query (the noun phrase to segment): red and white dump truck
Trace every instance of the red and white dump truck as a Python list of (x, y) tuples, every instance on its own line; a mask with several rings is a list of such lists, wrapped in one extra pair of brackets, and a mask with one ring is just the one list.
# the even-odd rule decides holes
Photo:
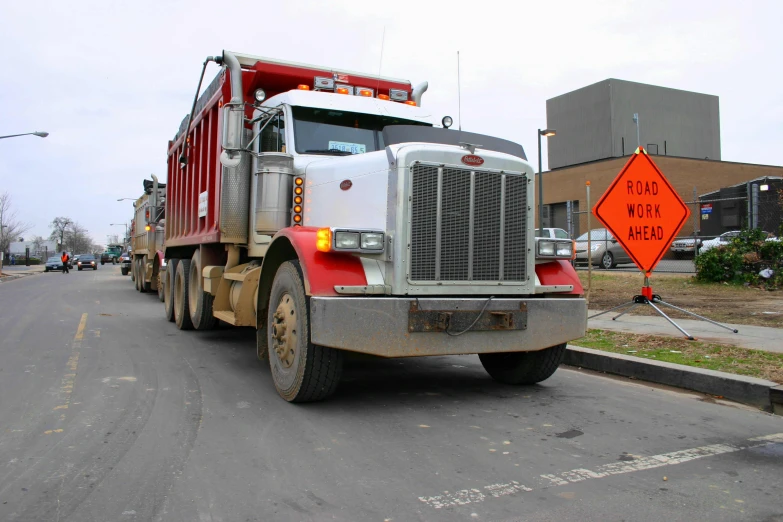
[(345, 351), (388, 357), (477, 354), (490, 376), (503, 383), (532, 384), (550, 377), (562, 360), (566, 343), (585, 334), (587, 307), (578, 278), (569, 261), (574, 254), (571, 240), (534, 238), (534, 173), (520, 145), (499, 138), (448, 129), (449, 117), (440, 128), (422, 102), (427, 82), (414, 87), (407, 81), (293, 63), (226, 51), (205, 61), (221, 64), (221, 71), (196, 101), (168, 147), (164, 292), (165, 314), (181, 329), (210, 329), (220, 320), (232, 325), (257, 328), (257, 356), (269, 360), (274, 384), (283, 399), (298, 402), (320, 400), (336, 391)]

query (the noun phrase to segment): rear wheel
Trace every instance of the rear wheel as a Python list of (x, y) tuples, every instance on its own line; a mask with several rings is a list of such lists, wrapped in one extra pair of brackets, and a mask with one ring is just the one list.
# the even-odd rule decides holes
[(555, 372), (562, 361), (566, 350), (566, 343), (542, 350), (529, 352), (479, 354), (480, 361), (489, 375), (496, 381), (506, 384), (534, 384), (546, 380)]
[(204, 330), (214, 328), (216, 321), (212, 313), (212, 307), (214, 298), (210, 293), (204, 292), (203, 287), (202, 268), (200, 260), (200, 252), (198, 249), (193, 255), (190, 262), (190, 269), (188, 281), (188, 287), (190, 317), (194, 328), (198, 330)]
[[(158, 270), (158, 276), (154, 279), (156, 279), (156, 284), (157, 288), (156, 288), (160, 302), (164, 302), (164, 286), (166, 283), (166, 274), (165, 267), (163, 267), (163, 271)], [(157, 259), (155, 263), (158, 263)]]
[(143, 256), (140, 260), (139, 269), (139, 273), (141, 280), (140, 291), (143, 293), (150, 292), (152, 288), (151, 282), (149, 282), (146, 280), (148, 261), (147, 256)]
[[(127, 276), (129, 272), (129, 271), (128, 267), (124, 266), (122, 266), (121, 269), (121, 273), (123, 276)], [(97, 269), (97, 265), (95, 268)]]
[(173, 287), (177, 265), (179, 261), (178, 259), (169, 259), (166, 268), (165, 284), (163, 289), (164, 293), (164, 306), (166, 318), (171, 322), (174, 322), (174, 300)]
[(308, 402), (322, 400), (335, 392), (342, 374), (343, 356), (341, 351), (326, 347), (314, 345), (310, 342), (309, 327), (309, 311), (307, 298), (305, 294), (301, 269), (298, 261), (290, 261), (282, 264), (276, 274), (272, 285), (267, 320), (266, 333), (271, 372), (275, 386), (281, 397), (290, 402)]
[(603, 255), (601, 259), (601, 267), (606, 270), (617, 267), (612, 253), (607, 251)]
[(191, 260), (187, 259), (181, 259), (177, 265), (174, 280), (174, 316), (177, 327), (181, 330), (191, 330), (193, 327), (189, 311), (189, 282)]

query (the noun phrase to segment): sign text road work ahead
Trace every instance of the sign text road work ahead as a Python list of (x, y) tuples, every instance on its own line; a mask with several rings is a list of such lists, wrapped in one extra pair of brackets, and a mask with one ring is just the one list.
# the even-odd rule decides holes
[(592, 210), (595, 215), (614, 236), (638, 267), (648, 275), (655, 267), (668, 249), (690, 214), (689, 209), (658, 168), (644, 149), (639, 147)]

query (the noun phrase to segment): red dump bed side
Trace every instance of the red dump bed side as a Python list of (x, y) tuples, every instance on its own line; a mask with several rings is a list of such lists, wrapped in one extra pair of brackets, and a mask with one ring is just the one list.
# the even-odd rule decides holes
[[(165, 247), (236, 241), (236, 235), (227, 239), (227, 232), (221, 228), (221, 203), (234, 198), (249, 198), (249, 194), (236, 194), (227, 199), (223, 192), (222, 168), (218, 159), (221, 152), (222, 104), (231, 99), (230, 76), (223, 68), (198, 99), (195, 113), (188, 134), (187, 165), (184, 170), (180, 164), (187, 121), (187, 115), (174, 139), (168, 143)], [(411, 94), (411, 82), (393, 80), (342, 72), (326, 68), (252, 58), (238, 54), (243, 70), (242, 78), (247, 117), (252, 118), (253, 92), (263, 87), (268, 97), (295, 89), (300, 85), (308, 85), (312, 90), (315, 76), (333, 77), (341, 82), (375, 89), (377, 94), (389, 94), (390, 89), (403, 90)]]

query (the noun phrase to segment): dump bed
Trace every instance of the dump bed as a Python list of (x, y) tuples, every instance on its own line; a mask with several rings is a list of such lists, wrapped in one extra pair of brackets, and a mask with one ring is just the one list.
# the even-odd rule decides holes
[[(166, 227), (165, 246), (172, 247), (212, 243), (247, 243), (249, 216), (250, 170), (249, 164), (242, 164), (237, 168), (223, 168), (220, 163), (223, 104), (231, 100), (230, 74), (223, 67), (197, 101), (193, 119), (188, 133), (187, 163), (184, 170), (180, 163), (188, 119), (186, 114), (173, 140), (168, 143)], [(296, 89), (300, 85), (306, 85), (310, 89), (318, 89), (315, 78), (331, 78), (335, 81), (356, 86), (369, 86), (377, 93), (389, 94), (391, 90), (404, 91), (408, 97), (412, 91), (410, 81), (376, 77), (349, 72), (234, 53), (242, 67), (242, 90), (246, 106), (246, 117), (252, 118), (253, 93), (261, 87), (269, 98), (280, 93)], [(247, 131), (249, 141), (250, 127)]]

